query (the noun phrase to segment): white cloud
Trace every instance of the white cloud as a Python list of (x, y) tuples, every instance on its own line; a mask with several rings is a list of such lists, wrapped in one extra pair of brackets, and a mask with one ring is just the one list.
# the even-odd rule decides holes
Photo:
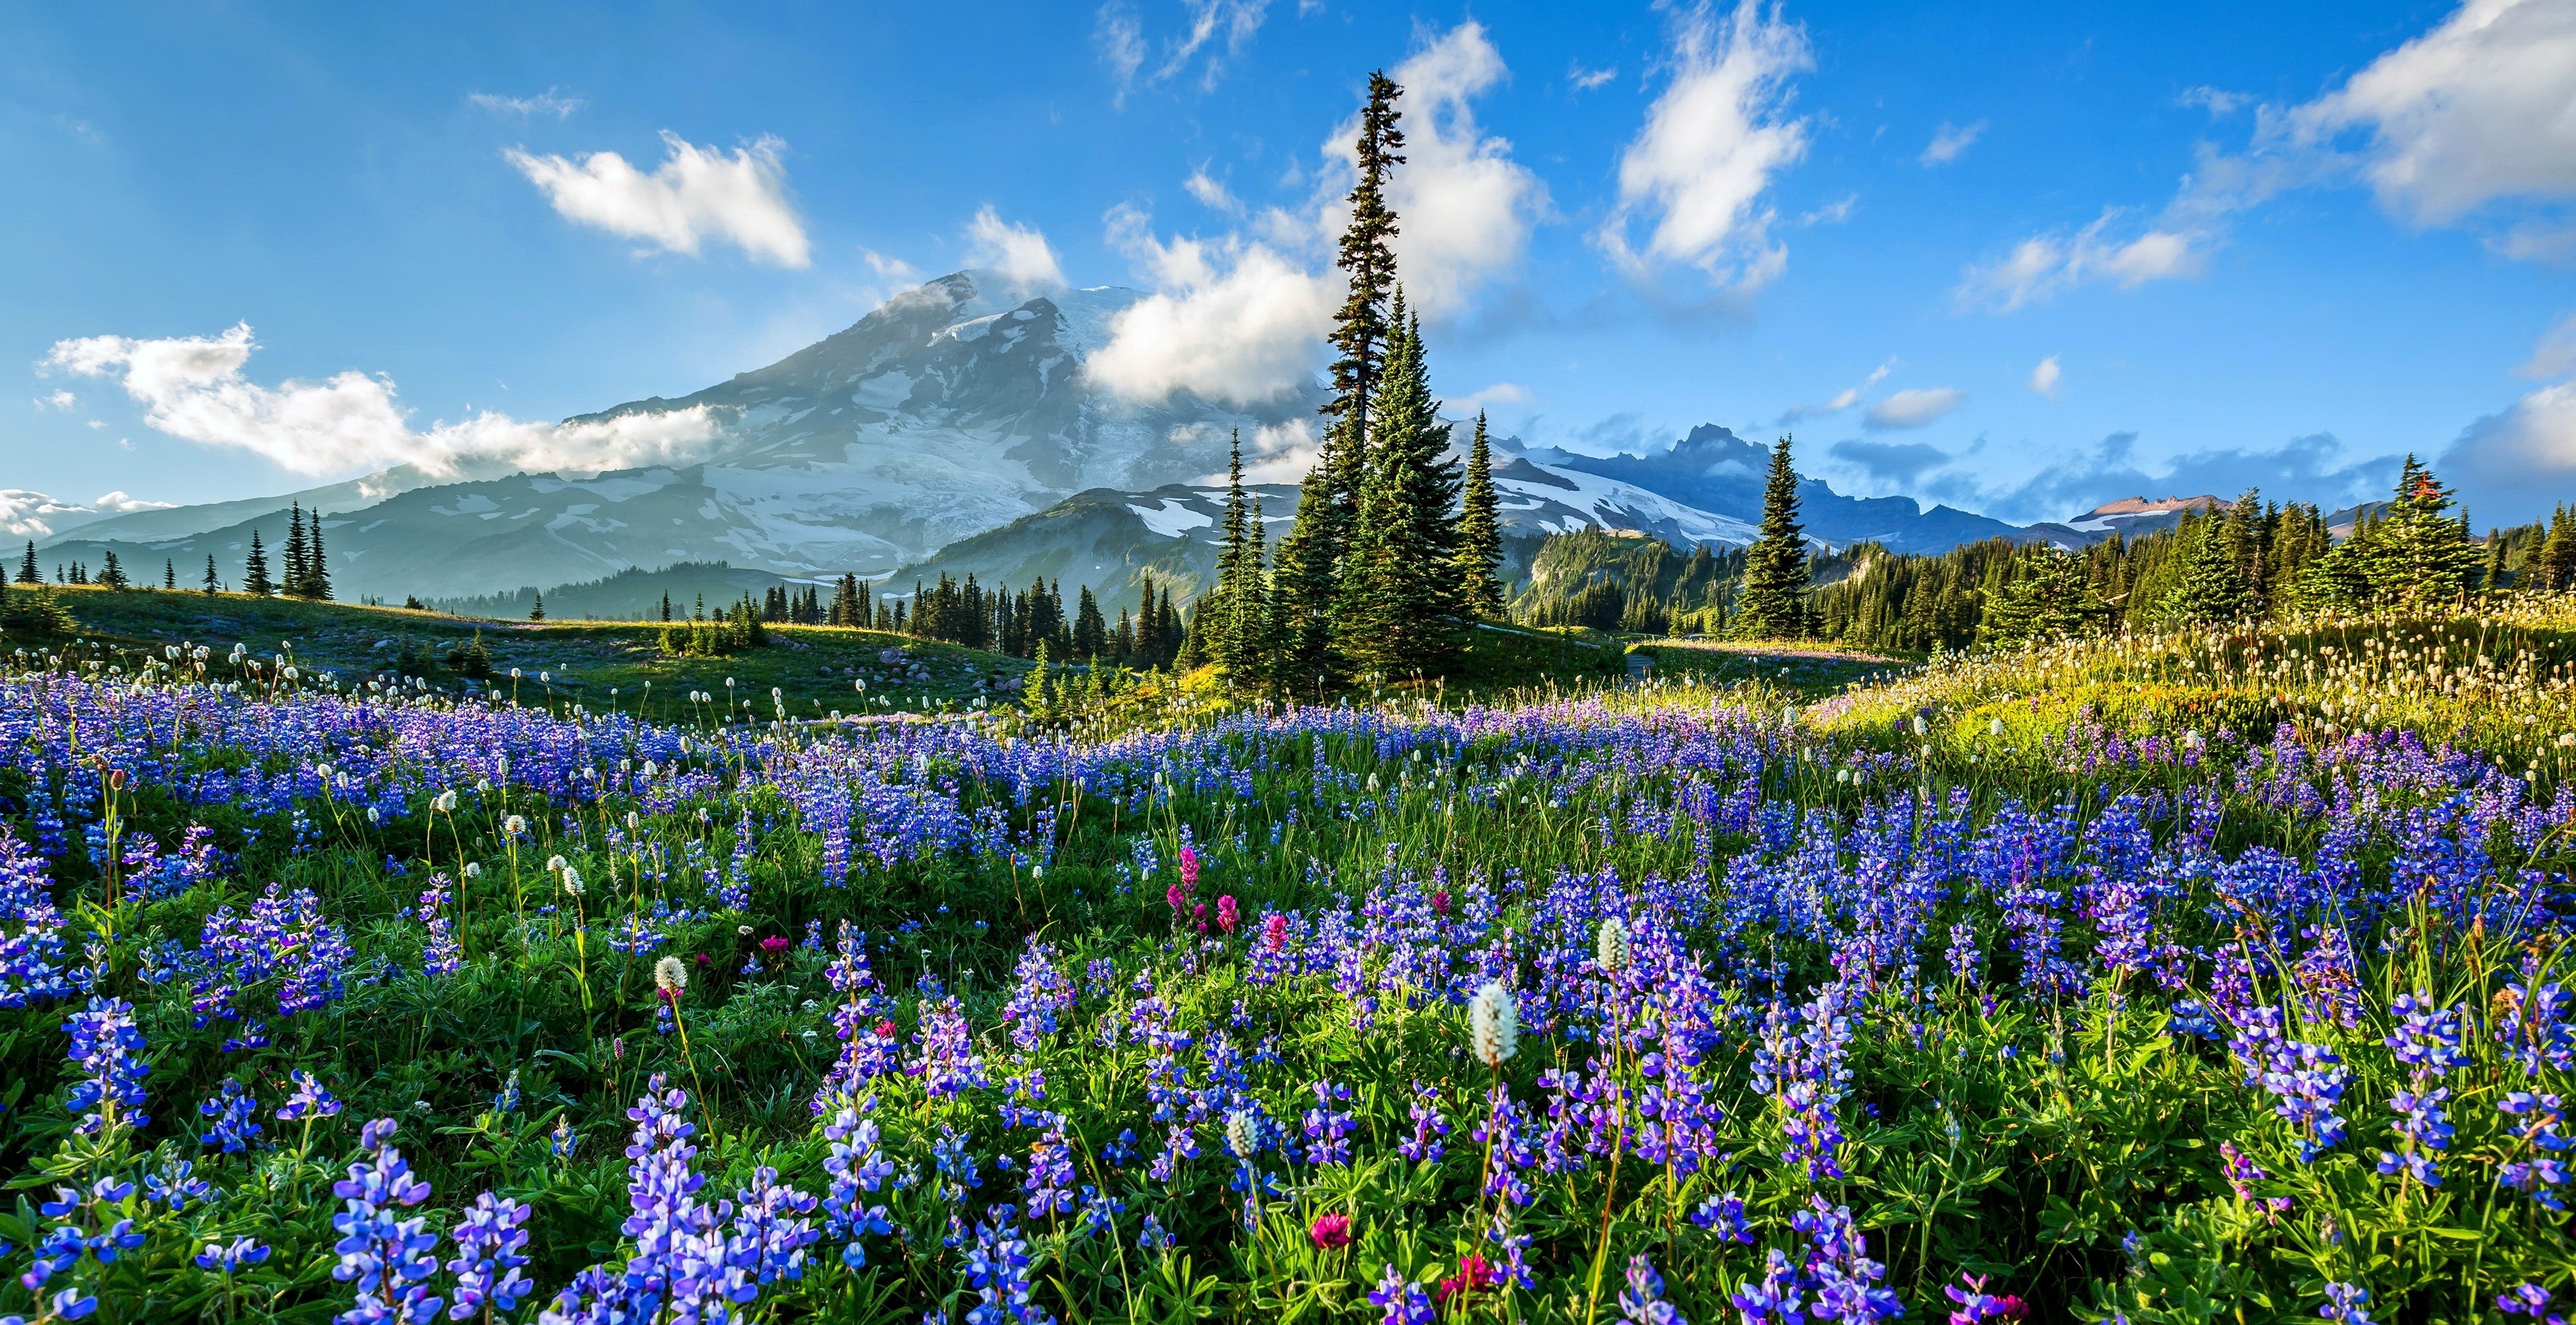
[(2058, 356), (2052, 355), (2040, 361), (2033, 369), (2028, 380), (2029, 389), (2046, 398), (2055, 400), (2061, 373)]
[(717, 432), (705, 407), (563, 425), (523, 422), (489, 412), (414, 432), (388, 378), (345, 371), (322, 382), (287, 381), (273, 388), (248, 380), (241, 371), (257, 345), (246, 322), (215, 336), (142, 340), (106, 335), (56, 342), (41, 368), (115, 380), (145, 409), (145, 421), (161, 432), (188, 441), (249, 452), (295, 472), (318, 474), (409, 463), (436, 473), (453, 473), (465, 459), (497, 460), (530, 470), (618, 468), (693, 460)]
[(1031, 227), (1004, 222), (989, 203), (979, 209), (967, 227), (969, 266), (993, 268), (1017, 283), (1060, 285), (1065, 283), (1057, 255), (1040, 231)]
[(58, 500), (43, 493), (20, 489), (0, 489), (0, 532), (21, 539), (44, 538), (54, 533), (54, 521), (63, 515), (92, 515), (89, 508)]
[(1122, 0), (1110, 0), (1096, 14), (1094, 38), (1102, 62), (1109, 67), (1118, 89), (1115, 100), (1121, 104), (1139, 82), (1158, 83), (1172, 81), (1198, 64), (1201, 90), (1214, 88), (1232, 59), (1238, 56), (1264, 23), (1270, 0), (1181, 0), (1188, 19), (1186, 28), (1165, 42), (1161, 58), (1147, 71), (1152, 48), (1133, 9)]
[(100, 511), (119, 514), (145, 510), (172, 509), (177, 504), (169, 502), (135, 498), (121, 490), (113, 490), (94, 499), (90, 508)]
[(1202, 169), (1192, 173), (1184, 182), (1185, 191), (1202, 204), (1214, 210), (1231, 214), (1241, 214), (1244, 205), (1233, 196), (1223, 183), (1214, 179)]
[(1839, 224), (1849, 219), (1855, 212), (1858, 201), (1858, 193), (1854, 192), (1823, 206), (1800, 215), (1796, 224), (1802, 227), (1821, 225)]
[(2213, 116), (2223, 117), (2231, 114), (2253, 101), (2250, 96), (2203, 85), (2186, 89), (2178, 98), (2179, 105), (2204, 109)]
[(1529, 389), (1519, 384), (1508, 382), (1496, 382), (1467, 395), (1445, 402), (1445, 412), (1460, 415), (1502, 404), (1518, 405), (1530, 402), (1535, 397)]
[(2455, 485), (2481, 527), (2542, 519), (2576, 484), (2576, 383), (2563, 381), (2528, 393), (2506, 410), (2472, 423), (2434, 466), (2443, 478)]
[[(1274, 399), (1307, 379), (1322, 359), (1322, 342), (1346, 287), (1327, 263), (1346, 216), (1355, 119), (1337, 128), (1308, 209), (1270, 209), (1249, 223), (1250, 235), (1158, 239), (1145, 212), (1122, 204), (1106, 217), (1109, 240), (1132, 257), (1157, 291), (1114, 321), (1111, 342), (1089, 360), (1095, 379), (1134, 399), (1161, 399), (1178, 389), (1240, 403)], [(1462, 312), (1479, 290), (1519, 262), (1547, 197), (1535, 175), (1511, 159), (1509, 143), (1481, 134), (1469, 101), (1499, 83), (1508, 72), (1481, 25), (1467, 22), (1439, 37), (1391, 72), (1405, 90), (1406, 162), (1389, 179), (1389, 201), (1404, 220), (1394, 246), (1410, 307), (1432, 320)]]
[(1891, 372), (1897, 360), (1893, 356), (1872, 370), (1860, 384), (1842, 390), (1820, 404), (1792, 406), (1775, 421), (1775, 426), (1786, 426), (1807, 418), (1827, 416), (1849, 409)]
[(1567, 78), (1574, 91), (1580, 93), (1595, 90), (1616, 80), (1619, 72), (1615, 66), (1594, 70), (1585, 68), (1578, 60), (1570, 63)]
[(1864, 426), (1874, 430), (1900, 430), (1924, 426), (1959, 409), (1967, 402), (1966, 392), (1954, 388), (1903, 389), (1873, 404), (1863, 415)]
[(1098, 11), (1095, 26), (1095, 41), (1101, 61), (1108, 66), (1119, 90), (1116, 99), (1122, 102), (1147, 56), (1140, 23), (1131, 9), (1117, 0), (1111, 0)]
[[(1260, 425), (1246, 441), (1244, 479), (1249, 483), (1300, 483), (1314, 466), (1321, 449), (1320, 433), (1312, 420), (1300, 417), (1282, 423)], [(1289, 516), (1294, 510), (1265, 509), (1265, 517)]]
[(862, 258), (874, 274), (884, 280), (900, 282), (912, 282), (918, 279), (918, 271), (908, 263), (869, 249), (861, 249)]
[[(2103, 279), (2126, 287), (2199, 271), (2204, 255), (2223, 240), (2227, 219), (2292, 188), (2358, 178), (2369, 183), (2384, 211), (2420, 227), (2461, 223), (2504, 202), (2563, 203), (2576, 192), (2576, 8), (2565, 0), (2466, 0), (2440, 26), (2380, 56), (2340, 87), (2306, 104), (2256, 107), (2254, 132), (2242, 154), (2205, 147), (2157, 221), (2118, 236), (2106, 233), (2118, 207), (2078, 233), (2035, 235), (1998, 261), (1969, 268), (1958, 293), (1962, 302), (2008, 311), (2070, 285)], [(2523, 216), (2483, 240), (2491, 251), (2516, 260), (2557, 261), (2576, 251), (2576, 230), (2559, 217)], [(2199, 86), (2182, 93), (2181, 101), (2224, 116), (2247, 102), (2241, 95)]]
[(2294, 145), (2324, 145), (2345, 132), (2367, 132), (2360, 170), (2389, 212), (2419, 224), (2445, 224), (2494, 199), (2576, 194), (2576, 36), (2576, 7), (2561, 0), (2467, 0), (2443, 25), (2379, 57), (2336, 91), (2281, 115), (2276, 127)]
[(767, 136), (730, 152), (697, 146), (666, 130), (661, 134), (669, 154), (663, 164), (648, 176), (615, 152), (595, 152), (577, 162), (558, 155), (535, 156), (513, 147), (504, 156), (545, 194), (558, 213), (575, 222), (648, 243), (663, 250), (694, 256), (708, 238), (731, 242), (755, 260), (799, 269), (810, 265), (809, 240), (787, 197), (781, 140)]
[(1211, 399), (1248, 403), (1275, 399), (1309, 378), (1319, 362), (1321, 343), (1340, 299), (1335, 283), (1298, 267), (1265, 245), (1230, 237), (1215, 243), (1186, 238), (1166, 244), (1149, 234), (1150, 218), (1128, 208), (1110, 217), (1111, 239), (1129, 250), (1150, 273), (1158, 290), (1120, 313), (1111, 323), (1109, 343), (1089, 357), (1084, 371), (1112, 391), (1136, 400), (1161, 400), (1183, 389)]
[(477, 91), (468, 95), (469, 102), (477, 107), (498, 112), (525, 116), (552, 115), (559, 119), (566, 119), (585, 104), (583, 99), (559, 96), (551, 86), (546, 92), (529, 97), (513, 97)]
[(36, 408), (68, 412), (78, 407), (78, 399), (71, 391), (58, 389), (34, 401)]
[(2004, 258), (1968, 269), (1954, 295), (1963, 306), (1985, 306), (2005, 313), (2073, 286), (2107, 280), (2125, 289), (2151, 281), (2197, 274), (2215, 234), (2202, 229), (2147, 229), (2132, 236), (2108, 234), (2121, 213), (2111, 210), (2074, 234), (2039, 235), (2021, 242)]
[(2576, 373), (2576, 315), (2571, 315), (2548, 332), (2536, 346), (2531, 358), (2517, 370), (2522, 375), (2534, 378), (2553, 378)]
[(1933, 137), (1917, 158), (1920, 165), (1929, 167), (1953, 162), (1978, 140), (1987, 126), (1987, 121), (1982, 119), (1964, 127), (1955, 127), (1946, 121), (1941, 124)]
[[(1681, 17), (1677, 27), (1672, 80), (1650, 110), (1645, 124), (1623, 153), (1619, 167), (1620, 201), (1596, 237), (1618, 263), (1638, 274), (1654, 263), (1677, 262), (1699, 267), (1719, 284), (1756, 289), (1785, 270), (1786, 248), (1769, 238), (1775, 211), (1763, 199), (1774, 174), (1802, 158), (1807, 147), (1807, 121), (1782, 117), (1792, 75), (1813, 67), (1803, 30), (1784, 21), (1776, 6), (1766, 15), (1755, 0), (1742, 0), (1729, 18), (1716, 19), (1704, 3)], [(1641, 253), (1630, 244), (1630, 227), (1652, 215), (1653, 223)]]
[[(1405, 163), (1394, 170), (1388, 189), (1389, 201), (1403, 220), (1393, 245), (1409, 304), (1429, 320), (1461, 312), (1479, 287), (1519, 262), (1547, 196), (1536, 174), (1512, 159), (1509, 141), (1481, 133), (1469, 102), (1507, 78), (1505, 64), (1480, 23), (1464, 22), (1397, 66), (1391, 75), (1404, 89)], [(1337, 134), (1335, 152), (1347, 162), (1358, 127), (1354, 118)]]

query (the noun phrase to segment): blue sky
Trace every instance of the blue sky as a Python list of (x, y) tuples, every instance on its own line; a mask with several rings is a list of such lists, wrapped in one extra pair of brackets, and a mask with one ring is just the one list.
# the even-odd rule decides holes
[(1110, 4), (647, 6), (50, 5), (0, 3), (0, 115), (0, 371), (20, 387), (0, 417), (0, 525), (42, 518), (43, 501), (190, 502), (270, 493), (478, 447), (578, 463), (580, 439), (547, 423), (628, 399), (690, 392), (839, 330), (903, 284), (978, 262), (1158, 293), (1105, 368), (1126, 390), (1256, 394), (1310, 365), (1340, 161), (1328, 148), (1374, 66), (1408, 70), (1413, 154), (1405, 270), (1430, 308), (1437, 386), (1530, 442), (1596, 450), (1661, 446), (1700, 421), (1798, 439), (1802, 467), (1851, 492), (1907, 492), (2017, 519), (2059, 518), (2113, 496), (2243, 487), (2332, 502), (2377, 492), (2402, 451), (2445, 460), (2484, 525), (2576, 497), (2576, 230), (2576, 0), (2236, 5), (1361, 5), (1332, 0), (1115, 0)]

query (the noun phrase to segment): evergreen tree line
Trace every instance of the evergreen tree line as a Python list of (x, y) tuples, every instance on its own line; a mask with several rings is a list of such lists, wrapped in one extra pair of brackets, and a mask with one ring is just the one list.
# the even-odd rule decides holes
[(747, 591), (733, 604), (709, 616), (702, 594), (687, 620), (668, 620), (660, 630), (659, 651), (668, 657), (720, 657), (767, 646), (768, 640), (762, 609)]
[(1895, 554), (1867, 543), (1850, 550), (1851, 574), (1812, 595), (1820, 634), (1857, 647), (1921, 651), (2010, 644), (2072, 633), (2275, 617), (2303, 611), (2460, 603), (2481, 592), (2576, 586), (2576, 512), (2562, 509), (2551, 521), (2475, 537), (2452, 492), (2412, 456), (2407, 458), (2390, 503), (2360, 516), (2352, 533), (2338, 543), (2319, 508), (2308, 503), (2269, 503), (2251, 488), (2226, 508), (2187, 512), (2176, 527), (2131, 539), (2117, 536), (2074, 552), (1991, 539), (1934, 555)]
[(1587, 530), (1548, 538), (1532, 562), (1530, 585), (1513, 604), (1514, 620), (1538, 627), (1579, 627), (1627, 633), (1725, 633), (1748, 558), (1744, 549), (1722, 549), (1703, 544), (1687, 553), (1658, 538)]
[(934, 586), (917, 584), (910, 603), (879, 604), (878, 628), (1019, 657), (1112, 662), (1144, 669), (1192, 662), (1188, 627), (1168, 583), (1158, 585), (1151, 575), (1143, 576), (1140, 610), (1134, 614), (1122, 607), (1114, 628), (1106, 620), (1089, 585), (1079, 587), (1075, 609), (1067, 613), (1059, 582), (1037, 581), (1015, 593), (1006, 585), (984, 590), (970, 572), (961, 583), (944, 573)]

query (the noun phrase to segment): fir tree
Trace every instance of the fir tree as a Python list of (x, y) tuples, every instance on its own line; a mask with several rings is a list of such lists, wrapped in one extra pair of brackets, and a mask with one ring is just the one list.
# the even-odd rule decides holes
[(1492, 482), (1486, 414), (1478, 413), (1461, 491), (1457, 554), (1458, 610), (1468, 618), (1499, 619), (1504, 615), (1502, 588), (1497, 575), (1502, 553), (1498, 496)]
[(290, 529), (283, 553), (283, 579), (280, 587), (285, 596), (301, 598), (307, 596), (309, 565), (304, 517), (298, 502), (291, 506)]
[(1398, 329), (1388, 347), (1364, 487), (1341, 579), (1336, 618), (1337, 648), (1352, 664), (1392, 675), (1418, 676), (1444, 672), (1457, 645), (1454, 499), (1457, 479), (1445, 458), (1450, 427), (1437, 419), (1438, 402), (1431, 397), (1418, 323), (1405, 319), (1400, 291), (1397, 297)]
[(540, 622), (546, 619), (542, 593), (532, 590), (532, 605), (528, 619), (533, 622)]
[(245, 565), (245, 592), (257, 597), (273, 596), (277, 588), (270, 577), (267, 558), (258, 531), (253, 529)]
[(318, 509), (309, 517), (307, 537), (307, 562), (305, 582), (300, 596), (313, 601), (331, 602), (334, 597), (323, 540), (323, 515)]
[(672, 604), (667, 590), (661, 595), (660, 610), (660, 621), (667, 624), (672, 621)]
[(1775, 447), (1766, 478), (1760, 534), (1747, 550), (1744, 586), (1735, 614), (1736, 633), (1753, 638), (1798, 638), (1809, 633), (1804, 596), (1809, 575), (1807, 543), (1799, 519), (1798, 479), (1791, 461), (1791, 439), (1784, 435)]
[(165, 558), (165, 579), (164, 586), (165, 590), (176, 590), (175, 560)]
[(2215, 512), (2187, 515), (2176, 531), (2183, 548), (2180, 555), (2179, 576), (2165, 595), (2161, 611), (2166, 619), (2180, 622), (2207, 623), (2231, 621), (2247, 613), (2252, 602), (2229, 516)]
[(1265, 662), (1258, 640), (1268, 611), (1260, 530), (1243, 488), (1239, 429), (1231, 449), (1225, 523), (1214, 589), (1194, 608), (1207, 657), (1238, 685), (1254, 685)]
[(129, 587), (130, 582), (115, 553), (112, 549), (105, 552), (103, 568), (98, 579), (99, 584), (113, 591), (122, 591)]
[(2554, 512), (2537, 555), (2536, 587), (2550, 591), (2566, 590), (2576, 578), (2576, 512), (2562, 503)]
[(35, 546), (31, 540), (26, 543), (24, 556), (17, 574), (17, 583), (24, 585), (37, 585), (42, 583), (42, 576), (36, 557)]
[(2404, 461), (2394, 500), (2387, 514), (2371, 529), (2369, 573), (2374, 598), (2381, 602), (2432, 603), (2455, 601), (2465, 593), (2479, 561), (2461, 520), (2445, 514), (2455, 503), (2451, 492), (2434, 478), (2411, 454)]
[(203, 590), (206, 595), (213, 596), (219, 592), (220, 584), (215, 558), (210, 554), (207, 559)]

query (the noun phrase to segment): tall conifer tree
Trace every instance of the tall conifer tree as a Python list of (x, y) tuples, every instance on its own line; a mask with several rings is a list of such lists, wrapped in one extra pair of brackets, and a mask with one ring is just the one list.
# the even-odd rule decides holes
[(1395, 284), (1396, 263), (1392, 247), (1399, 221), (1386, 196), (1393, 166), (1402, 163), (1401, 89), (1381, 71), (1372, 74), (1355, 144), (1356, 181), (1348, 199), (1352, 209), (1336, 261), (1348, 278), (1348, 291), (1331, 337), (1337, 356), (1331, 368), (1333, 397), (1322, 409), (1328, 420), (1321, 454), (1302, 486), (1291, 530), (1280, 546), (1272, 590), (1276, 606), (1275, 670), (1282, 687), (1296, 693), (1318, 693), (1334, 667), (1333, 618), (1342, 566), (1370, 443), (1370, 411), (1390, 332), (1386, 306)]
[(1799, 518), (1798, 478), (1792, 465), (1790, 437), (1782, 436), (1775, 447), (1766, 478), (1760, 536), (1748, 547), (1744, 587), (1735, 620), (1737, 633), (1754, 638), (1797, 638), (1808, 633), (1809, 625), (1804, 596), (1809, 573), (1806, 541)]
[(1432, 399), (1418, 323), (1406, 316), (1400, 291), (1396, 298), (1397, 330), (1391, 339), (1374, 413), (1376, 418), (1363, 489), (1341, 579), (1336, 626), (1338, 649), (1352, 665), (1399, 676), (1435, 674), (1444, 671), (1457, 644), (1454, 500), (1457, 480), (1445, 458), (1450, 427), (1437, 418), (1438, 401)]
[(270, 576), (268, 561), (258, 531), (253, 529), (245, 564), (245, 592), (258, 597), (272, 596), (275, 592), (275, 585)]
[(283, 579), (280, 587), (285, 597), (307, 597), (309, 569), (308, 546), (303, 515), (298, 502), (291, 506), (290, 529), (283, 553)]
[(1459, 612), (1469, 618), (1499, 619), (1505, 610), (1497, 572), (1502, 554), (1498, 496), (1492, 482), (1487, 419), (1482, 410), (1477, 417), (1461, 491), (1456, 566)]
[(317, 509), (308, 520), (306, 577), (300, 596), (313, 601), (331, 601), (334, 596), (323, 540), (322, 513)]
[(17, 574), (17, 582), (26, 585), (42, 584), (42, 576), (33, 542), (30, 540), (26, 543), (24, 556)]

